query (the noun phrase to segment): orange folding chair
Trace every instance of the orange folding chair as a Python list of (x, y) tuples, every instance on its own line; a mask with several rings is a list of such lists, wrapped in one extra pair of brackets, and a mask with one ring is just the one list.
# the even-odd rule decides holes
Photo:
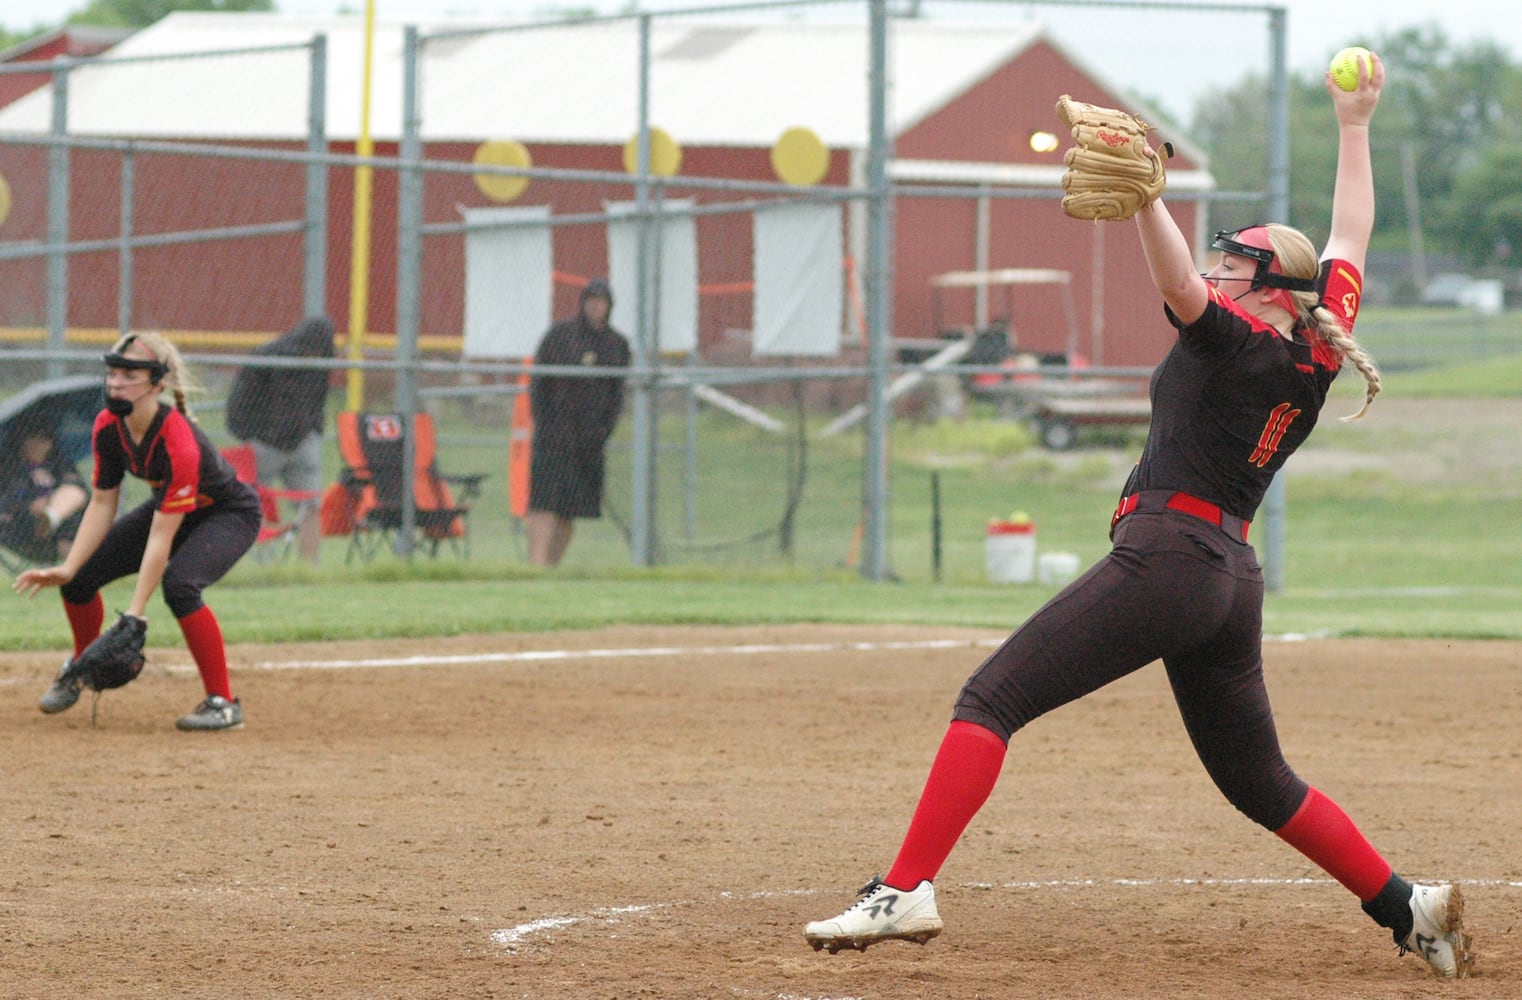
[(486, 474), (446, 475), (438, 470), (435, 430), (430, 414), (415, 413), (412, 476), (403, 475), (406, 422), (402, 414), (377, 414), (342, 411), (337, 418), (339, 450), (346, 467), (341, 481), (348, 495), (352, 530), (346, 561), (356, 555), (367, 562), (386, 541), (395, 548), (403, 523), (403, 487), (410, 478), (414, 510), (414, 547), (436, 557), (446, 541), (458, 556), (468, 555), (468, 513)]
[(320, 496), (320, 492), (275, 488), (259, 482), (257, 478), (257, 464), (253, 446), (244, 444), (220, 449), (221, 454), (232, 467), (239, 480), (253, 487), (260, 498), (263, 520), (255, 545), (256, 556), (262, 561), (285, 559), (297, 545), (298, 532), (305, 518), (311, 515)]

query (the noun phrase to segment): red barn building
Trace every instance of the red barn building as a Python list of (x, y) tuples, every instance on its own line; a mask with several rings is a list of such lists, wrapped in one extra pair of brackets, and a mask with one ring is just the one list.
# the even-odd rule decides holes
[[(1087, 224), (1064, 218), (1057, 200), (1065, 146), (1053, 105), (1060, 93), (1149, 113), (1117, 85), (1082, 70), (1033, 20), (970, 24), (896, 18), (890, 26), (892, 176), (905, 190), (894, 206), (893, 328), (895, 336), (923, 338), (979, 318), (1011, 320), (1022, 349), (1059, 352), (1075, 340), (1080, 353), (1112, 365), (1154, 364), (1170, 337), (1130, 224)], [(250, 53), (260, 47), (303, 44), (318, 33), (328, 37), (326, 136), (330, 153), (353, 153), (360, 130), (363, 17), (317, 19), (261, 14), (175, 13), (118, 45), (107, 60), (70, 80), (69, 129), (72, 135), (300, 151), (307, 145), (307, 52)], [(649, 122), (676, 140), (682, 159), (667, 195), (704, 205), (757, 198), (754, 192), (683, 188), (683, 177), (775, 182), (771, 148), (789, 127), (809, 128), (828, 149), (827, 187), (863, 182), (868, 128), (868, 26), (787, 21), (754, 24), (658, 16), (650, 33)], [(468, 164), (484, 141), (513, 140), (525, 146), (535, 167), (624, 172), (624, 147), (638, 128), (638, 21), (611, 20), (568, 26), (458, 34), (461, 24), (423, 25), (421, 128), (425, 159)], [(302, 236), (293, 234), (139, 249), (132, 258), (133, 326), (267, 335), (290, 326), (302, 311)], [(132, 229), (143, 235), (301, 219), (305, 178), (301, 164), (147, 153), (133, 154)], [(425, 175), (424, 249), (420, 331), (434, 348), (462, 337), (465, 266), (460, 210), (496, 205), (465, 170)], [(750, 216), (742, 212), (698, 220), (699, 342), (706, 346), (750, 325)], [(119, 151), (74, 150), (70, 186), (71, 239), (109, 241), (119, 232), (123, 175)], [(46, 148), (0, 144), (0, 173), (9, 183), (14, 208), (0, 229), (0, 245), (41, 241), (46, 231)], [(368, 330), (394, 330), (397, 219), (395, 171), (374, 171)], [(325, 305), (341, 330), (348, 328), (355, 171), (329, 168)], [(385, 23), (375, 29), (370, 128), (377, 157), (395, 157), (402, 129), (402, 29)], [(104, 247), (70, 260), (69, 327), (115, 329), (120, 271), (115, 253)], [(1065, 292), (1033, 285), (978, 307), (971, 295), (938, 297), (930, 279), (945, 272), (989, 268), (1052, 268), (1072, 275)], [(549, 206), (555, 218), (595, 212), (634, 196), (630, 183), (534, 178), (511, 206)], [(34, 328), (44, 323), (44, 262), (0, 259), (0, 328)], [(554, 230), (555, 271), (572, 278), (605, 273), (608, 247), (600, 226), (570, 225)], [(1175, 213), (1187, 233), (1198, 229), (1204, 214), (1185, 195), (1213, 187), (1202, 154), (1170, 129), (1179, 156), (1169, 166)], [(46, 133), (52, 89), (43, 87), (0, 110), (0, 132)], [(865, 243), (863, 212), (847, 207), (846, 257), (859, 258)], [(225, 51), (244, 54), (141, 62), (140, 57)], [(557, 307), (572, 309), (574, 285), (568, 281)], [(1013, 185), (1026, 197), (978, 196)], [(936, 188), (935, 197), (915, 197), (916, 185)]]

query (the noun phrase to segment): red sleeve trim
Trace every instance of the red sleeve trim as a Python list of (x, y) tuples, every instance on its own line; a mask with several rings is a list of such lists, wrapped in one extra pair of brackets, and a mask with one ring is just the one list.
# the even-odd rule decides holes
[(1358, 270), (1345, 260), (1336, 259), (1329, 262), (1326, 284), (1321, 301), (1341, 322), (1348, 331), (1352, 331), (1361, 303), (1362, 276)]
[(196, 509), (198, 504), (201, 451), (192, 429), (183, 414), (176, 410), (171, 410), (160, 431), (160, 440), (169, 463), (169, 474), (159, 508), (164, 514), (187, 513)]

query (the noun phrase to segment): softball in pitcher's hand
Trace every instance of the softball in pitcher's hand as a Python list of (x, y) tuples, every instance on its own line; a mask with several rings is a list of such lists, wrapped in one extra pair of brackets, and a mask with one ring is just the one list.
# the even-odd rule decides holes
[(1357, 90), (1360, 82), (1360, 67), (1365, 75), (1372, 76), (1373, 70), (1369, 49), (1357, 46), (1352, 46), (1341, 50), (1331, 59), (1328, 70), (1337, 86), (1342, 90), (1349, 92)]
[(1057, 114), (1070, 129), (1075, 145), (1065, 153), (1062, 208), (1069, 217), (1088, 220), (1126, 220), (1157, 199), (1163, 192), (1167, 181), (1162, 159), (1172, 155), (1172, 145), (1164, 142), (1161, 154), (1148, 146), (1147, 134), (1152, 128), (1147, 122), (1124, 111), (1081, 102), (1063, 94), (1056, 105)]

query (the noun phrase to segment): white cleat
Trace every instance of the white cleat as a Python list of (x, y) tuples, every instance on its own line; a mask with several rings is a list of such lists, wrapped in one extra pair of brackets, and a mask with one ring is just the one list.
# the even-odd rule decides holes
[(896, 889), (875, 878), (858, 892), (863, 897), (836, 918), (806, 924), (804, 938), (815, 950), (826, 949), (833, 955), (843, 948), (861, 950), (878, 941), (898, 939), (924, 944), (943, 930), (943, 923), (937, 912), (932, 882), (923, 879), (913, 890)]
[(1410, 906), (1413, 916), (1413, 928), (1406, 940), (1400, 944), (1401, 953), (1414, 950), (1425, 959), (1437, 975), (1446, 978), (1467, 978), (1474, 964), (1470, 950), (1471, 937), (1463, 932), (1462, 924), (1464, 901), (1460, 888), (1450, 885), (1433, 886), (1413, 885)]

